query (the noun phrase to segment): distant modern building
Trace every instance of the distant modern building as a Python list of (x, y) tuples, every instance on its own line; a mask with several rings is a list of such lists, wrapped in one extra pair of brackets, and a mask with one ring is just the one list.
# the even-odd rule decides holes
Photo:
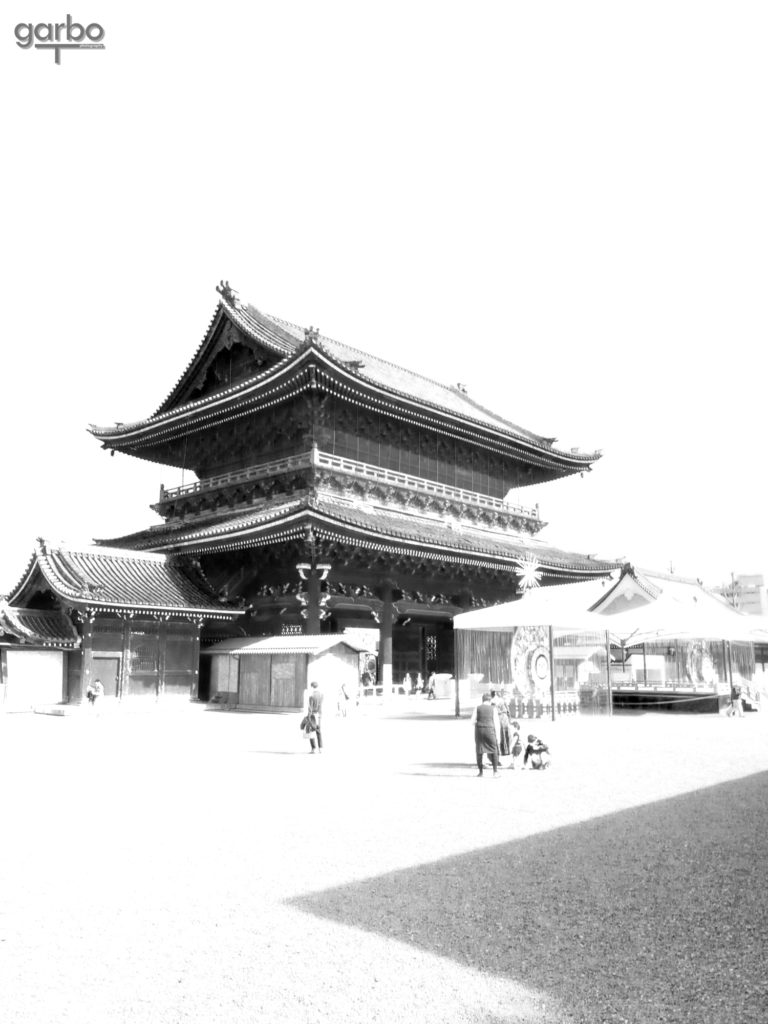
[(753, 574), (749, 575), (733, 575), (730, 583), (713, 588), (714, 592), (726, 598), (731, 605), (743, 613), (757, 615), (768, 615), (768, 596), (763, 575)]

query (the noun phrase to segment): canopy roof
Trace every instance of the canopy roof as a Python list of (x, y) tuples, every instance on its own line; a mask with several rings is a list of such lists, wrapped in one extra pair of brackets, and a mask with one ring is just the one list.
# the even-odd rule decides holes
[(357, 652), (363, 652), (368, 649), (343, 633), (334, 635), (304, 636), (305, 635), (274, 636), (259, 638), (245, 638), (225, 640), (210, 646), (201, 653), (207, 654), (272, 654), (303, 653), (317, 655), (340, 645), (346, 646)]
[[(379, 410), (426, 424), (448, 428), (471, 441), (481, 435), (517, 458), (544, 467), (556, 475), (586, 471), (601, 454), (555, 449), (554, 438), (547, 438), (520, 427), (476, 402), (461, 387), (444, 385), (373, 355), (262, 312), (251, 305), (240, 304), (231, 288), (221, 287), (221, 300), (206, 334), (179, 381), (154, 415), (144, 420), (104, 427), (92, 425), (89, 429), (106, 447), (162, 462), (161, 447), (165, 442), (273, 405), (300, 392), (320, 387)], [(217, 350), (228, 324), (235, 328), (240, 338), (255, 347), (252, 372), (236, 383), (196, 398), (195, 386)], [(228, 334), (226, 343), (230, 348), (234, 342)]]
[(739, 642), (768, 642), (768, 623), (763, 618), (739, 613), (698, 582), (652, 572), (639, 572), (627, 564), (616, 582), (591, 581), (530, 591), (517, 601), (459, 615), (454, 618), (454, 628), (488, 631), (506, 631), (525, 625), (550, 626), (582, 632), (608, 632), (613, 640), (626, 646), (675, 639), (703, 639)]
[(589, 610), (589, 606), (605, 593), (605, 588), (613, 586), (609, 578), (528, 590), (522, 597), (514, 601), (460, 614), (453, 618), (454, 629), (506, 632), (517, 627), (550, 625), (579, 632), (593, 632), (604, 633), (607, 628), (605, 618)]

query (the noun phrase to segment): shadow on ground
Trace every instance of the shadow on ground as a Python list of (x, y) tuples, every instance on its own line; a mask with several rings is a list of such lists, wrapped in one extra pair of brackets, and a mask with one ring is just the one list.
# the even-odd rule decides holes
[(290, 905), (324, 918), (413, 945), (416, 950), (452, 958), (479, 971), (499, 974), (558, 998), (573, 1021), (603, 1022), (721, 1024), (762, 1024), (768, 1003), (764, 943), (768, 923), (764, 866), (768, 852), (768, 773), (761, 774), (545, 833), (292, 899)]

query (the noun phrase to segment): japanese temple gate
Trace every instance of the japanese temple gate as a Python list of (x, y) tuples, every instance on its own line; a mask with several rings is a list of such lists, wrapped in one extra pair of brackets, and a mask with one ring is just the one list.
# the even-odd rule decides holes
[[(103, 542), (120, 548), (190, 556), (221, 598), (247, 611), (240, 624), (249, 636), (340, 633), (349, 628), (377, 628), (379, 677), (385, 691), (405, 673), (454, 671), (453, 619), (456, 614), (515, 597), (526, 574), (535, 573), (543, 585), (604, 577), (613, 565), (553, 547), (536, 536), (544, 525), (538, 510), (517, 502), (523, 486), (587, 471), (600, 454), (556, 449), (553, 440), (533, 434), (474, 402), (461, 385), (444, 386), (372, 355), (244, 305), (227, 283), (221, 282), (219, 306), (196, 353), (163, 404), (146, 420), (90, 430), (106, 449), (181, 468), (197, 477), (191, 484), (162, 489), (153, 508), (163, 521), (140, 532)], [(225, 637), (204, 627), (203, 642)]]

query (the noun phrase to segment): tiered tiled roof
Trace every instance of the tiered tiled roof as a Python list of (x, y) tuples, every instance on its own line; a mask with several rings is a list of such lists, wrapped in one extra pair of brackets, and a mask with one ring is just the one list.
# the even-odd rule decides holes
[[(319, 334), (315, 344), (339, 362), (352, 369), (353, 375), (382, 387), (393, 394), (417, 399), (424, 404), (472, 420), (483, 422), (516, 436), (548, 446), (552, 441), (514, 424), (483, 406), (457, 387), (445, 385), (359, 349)], [(305, 343), (304, 329), (287, 321), (263, 314), (250, 305), (243, 311), (242, 320), (255, 326), (265, 322), (278, 325), (294, 340), (294, 351)], [(261, 337), (258, 329), (253, 332), (256, 338)]]
[[(107, 427), (91, 426), (90, 430), (105, 446), (149, 458), (160, 458), (150, 446), (180, 433), (190, 433), (214, 422), (244, 414), (253, 408), (281, 401), (307, 387), (307, 352), (328, 375), (324, 385), (340, 387), (342, 393), (358, 393), (380, 409), (409, 408), (423, 421), (451, 425), (464, 436), (476, 437), (478, 431), (534, 463), (546, 466), (561, 474), (586, 470), (601, 454), (555, 449), (554, 440), (534, 433), (483, 407), (457, 386), (447, 386), (361, 350), (260, 312), (254, 306), (235, 303), (230, 292), (221, 302), (205, 338), (172, 391), (154, 415), (144, 420)], [(190, 400), (193, 382), (213, 345), (223, 317), (229, 320), (250, 339), (280, 357), (277, 363), (245, 380), (196, 400)]]
[(205, 580), (190, 566), (163, 554), (104, 548), (69, 548), (62, 546), (53, 547), (40, 540), (22, 578), (8, 597), (9, 604), (23, 605), (26, 597), (40, 590), (49, 590), (68, 606), (115, 612), (135, 610), (140, 611), (196, 614), (207, 618), (232, 617), (243, 614), (241, 610), (222, 604), (206, 585)]
[(317, 535), (331, 540), (352, 541), (361, 548), (400, 554), (418, 554), (458, 564), (492, 565), (497, 567), (521, 559), (533, 559), (545, 568), (583, 575), (606, 575), (615, 565), (560, 550), (530, 536), (482, 529), (448, 521), (443, 517), (412, 514), (384, 507), (356, 503), (321, 494), (266, 502), (257, 508), (241, 513), (220, 513), (198, 518), (195, 522), (162, 524), (131, 536), (108, 542), (145, 550), (199, 553), (266, 545), (273, 542), (304, 537), (307, 525), (311, 524)]
[(12, 607), (6, 602), (0, 600), (0, 643), (7, 642), (36, 646), (73, 649), (80, 645), (80, 639), (72, 622), (66, 615), (60, 612)]

